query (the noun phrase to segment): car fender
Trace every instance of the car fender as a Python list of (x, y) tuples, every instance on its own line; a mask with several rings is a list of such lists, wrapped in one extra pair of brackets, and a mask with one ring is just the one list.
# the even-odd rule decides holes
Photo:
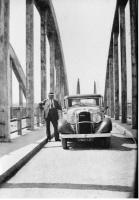
[(112, 122), (110, 118), (104, 118), (104, 119), (99, 128), (97, 131), (97, 133), (107, 133), (111, 131), (112, 129)]
[(58, 130), (60, 133), (64, 133), (71, 134), (69, 133), (73, 134), (74, 132), (74, 131), (71, 125), (69, 125), (71, 124), (66, 121), (68, 120), (62, 119), (60, 121), (59, 119), (58, 126)]

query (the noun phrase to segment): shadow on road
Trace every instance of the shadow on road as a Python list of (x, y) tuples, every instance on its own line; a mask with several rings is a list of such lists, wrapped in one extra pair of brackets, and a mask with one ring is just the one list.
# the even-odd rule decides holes
[(11, 188), (9, 189), (16, 188), (43, 188), (60, 189), (67, 189), (84, 190), (102, 190), (113, 191), (128, 192), (132, 192), (132, 187), (127, 186), (115, 185), (104, 185), (88, 184), (82, 184), (66, 183), (6, 183), (2, 185), (1, 188)]
[(103, 146), (100, 145), (99, 140), (97, 141), (87, 142), (81, 141), (83, 142), (69, 142), (68, 146), (69, 148), (69, 150), (77, 150), (75, 151), (80, 150), (108, 150), (113, 151), (111, 150), (120, 151), (130, 151), (134, 149), (137, 149), (137, 147), (133, 140), (129, 138), (124, 138), (112, 136), (111, 139), (111, 143), (109, 148), (107, 148)]
[[(107, 148), (103, 146), (100, 144), (99, 140), (93, 141), (92, 142), (82, 141), (74, 142), (76, 141), (70, 142), (68, 142), (68, 150), (76, 151), (81, 150), (106, 150), (113, 151), (111, 150), (118, 151), (129, 151), (137, 149), (137, 146), (132, 139), (133, 138), (123, 138), (115, 136), (112, 136), (111, 139), (111, 143), (109, 148)], [(62, 146), (61, 142), (59, 142), (51, 141), (46, 145), (42, 148), (62, 148)]]

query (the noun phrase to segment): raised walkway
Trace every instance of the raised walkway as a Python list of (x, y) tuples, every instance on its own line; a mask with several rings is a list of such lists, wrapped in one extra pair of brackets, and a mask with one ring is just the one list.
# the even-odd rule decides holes
[[(10, 143), (0, 143), (0, 183), (2, 183), (7, 180), (11, 177), (26, 163), (49, 141), (46, 138), (46, 131), (45, 126), (41, 126), (39, 127), (35, 127), (35, 131), (24, 130), (23, 135), (21, 136), (12, 136), (11, 141)], [(132, 138), (133, 139), (136, 144), (137, 142), (137, 130), (133, 130), (130, 125), (123, 124), (122, 125), (120, 121), (116, 121), (112, 118), (113, 126), (117, 130), (117, 134), (121, 134), (124, 137)]]
[(138, 142), (138, 130), (136, 129), (132, 129), (131, 123), (130, 122), (126, 123), (121, 123), (121, 122), (120, 120), (116, 120), (112, 119), (113, 128), (114, 127), (119, 131), (117, 132), (121, 132), (119, 133), (127, 137), (128, 138), (133, 138), (133, 141), (134, 139), (137, 144)]
[(5, 181), (15, 174), (24, 164), (28, 162), (28, 160), (32, 158), (47, 142), (46, 135), (46, 131), (45, 126), (40, 126), (42, 127), (35, 127), (34, 131), (24, 130), (22, 136), (12, 135), (11, 138), (11, 142), (7, 143), (0, 143), (0, 183), (4, 182)]

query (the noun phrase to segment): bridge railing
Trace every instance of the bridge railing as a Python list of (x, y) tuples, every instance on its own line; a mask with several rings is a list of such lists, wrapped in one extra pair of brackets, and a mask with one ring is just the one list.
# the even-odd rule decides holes
[[(132, 120), (132, 103), (128, 102), (127, 105), (127, 118), (128, 120)], [(119, 118), (121, 119), (122, 114), (121, 109), (121, 104), (119, 107)], [(111, 112), (110, 107), (107, 112), (107, 115), (111, 116)]]
[[(29, 117), (28, 115), (27, 117), (27, 111), (26, 107), (18, 106), (14, 107), (11, 107), (11, 118), (10, 120), (11, 130), (10, 134), (16, 133), (17, 131), (18, 135), (22, 135), (22, 130), (24, 129), (28, 129), (31, 127), (26, 125), (26, 119), (30, 118)], [(37, 106), (37, 108), (34, 108), (34, 119), (35, 117), (34, 123), (35, 121), (34, 125), (40, 126), (40, 124), (42, 117), (41, 117), (42, 115), (40, 110)]]
[[(127, 123), (131, 122), (129, 123), (131, 123), (132, 119), (132, 103), (127, 103)], [(119, 118), (121, 119), (122, 115), (122, 114), (121, 105), (119, 110), (120, 110)]]

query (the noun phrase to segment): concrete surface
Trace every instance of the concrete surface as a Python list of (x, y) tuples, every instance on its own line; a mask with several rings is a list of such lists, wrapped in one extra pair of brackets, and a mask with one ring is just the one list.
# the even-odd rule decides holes
[(45, 131), (45, 127), (41, 127), (39, 128), (35, 128), (35, 130), (33, 132), (29, 131), (24, 131), (24, 135), (18, 137), (14, 137), (10, 143), (1, 143), (0, 146), (0, 183), (2, 183), (15, 174), (28, 160), (32, 158), (32, 156), (36, 154), (47, 142)]
[[(47, 142), (46, 137), (45, 126), (41, 126), (43, 127), (35, 128), (34, 132), (28, 131), (24, 131), (24, 135), (12, 138), (12, 142), (10, 143), (1, 143), (0, 146), (0, 183), (2, 183), (15, 174), (18, 170), (44, 146)], [(121, 137), (130, 137), (136, 142), (134, 139), (135, 134), (125, 127), (113, 120), (113, 128), (117, 130), (112, 134), (118, 135)]]
[(69, 149), (67, 150), (63, 150), (60, 142), (55, 142), (54, 139), (46, 144), (22, 169), (18, 171), (16, 175), (14, 176), (0, 187), (0, 197), (5, 198), (67, 198), (76, 198), (74, 199), (83, 198), (128, 198), (132, 194), (135, 168), (135, 164), (137, 148), (133, 140), (125, 137), (117, 135), (117, 130), (115, 129), (112, 134), (111, 143), (111, 147), (108, 149), (104, 149), (92, 143), (85, 143), (81, 142), (77, 143), (68, 143)]

